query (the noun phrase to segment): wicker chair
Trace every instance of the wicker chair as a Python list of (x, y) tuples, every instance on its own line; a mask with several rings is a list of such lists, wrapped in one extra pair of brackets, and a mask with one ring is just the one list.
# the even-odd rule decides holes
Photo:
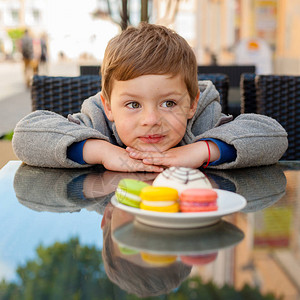
[[(255, 112), (253, 102), (256, 102), (256, 111), (257, 113), (269, 116), (277, 120), (286, 130), (288, 134), (289, 148), (281, 159), (290, 160), (300, 160), (300, 80), (300, 76), (259, 75), (258, 75), (251, 78), (252, 77), (243, 76), (242, 83), (242, 112)], [(253, 92), (253, 83), (255, 88), (255, 92)]]
[(79, 112), (81, 108), (81, 105), (84, 100), (100, 91), (101, 87), (101, 77), (98, 75), (94, 76), (94, 75), (74, 77), (59, 77), (41, 76), (35, 75), (33, 79), (31, 91), (32, 106), (32, 110), (49, 110), (65, 116), (71, 113)]
[[(82, 102), (89, 97), (95, 94), (101, 90), (101, 77), (98, 75), (87, 75), (75, 77), (62, 77), (40, 76), (36, 75), (33, 78), (31, 93), (32, 103), (32, 110), (49, 110), (65, 116), (80, 111)], [(202, 74), (197, 76), (199, 80), (211, 80), (215, 85), (220, 94), (221, 102), (224, 112), (227, 110), (228, 86), (229, 84), (227, 75), (219, 74)]]
[(255, 78), (255, 74), (253, 73), (245, 73), (241, 75), (240, 87), (241, 95), (241, 113), (257, 113), (256, 94)]
[(220, 95), (220, 102), (222, 107), (222, 111), (227, 114), (228, 112), (228, 96), (229, 84), (229, 80), (228, 75), (224, 74), (199, 74), (198, 72), (198, 80), (210, 80), (214, 84)]

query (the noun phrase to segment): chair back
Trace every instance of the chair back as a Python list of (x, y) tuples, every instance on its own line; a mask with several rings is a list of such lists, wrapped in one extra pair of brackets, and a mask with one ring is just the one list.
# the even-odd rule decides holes
[[(242, 112), (254, 112), (269, 116), (275, 119), (284, 127), (288, 134), (289, 147), (281, 159), (290, 160), (300, 160), (300, 76), (268, 75), (256, 75), (249, 76), (247, 75), (243, 77), (242, 92)], [(256, 105), (256, 111), (252, 111), (254, 108), (254, 101)], [(254, 88), (256, 92), (252, 92)]]
[(245, 73), (241, 75), (240, 85), (241, 99), (241, 113), (257, 113), (256, 95), (255, 76), (257, 76), (253, 73)]
[(240, 78), (243, 73), (255, 73), (256, 69), (257, 68), (253, 65), (203, 65), (199, 65), (198, 68), (198, 74), (225, 74), (228, 76), (230, 87), (240, 87)]
[(228, 75), (224, 74), (204, 74), (198, 73), (198, 80), (210, 80), (214, 84), (220, 95), (220, 103), (222, 107), (222, 111), (226, 114), (228, 113), (228, 96), (229, 84), (229, 80)]
[(34, 75), (31, 90), (32, 110), (49, 110), (65, 116), (80, 111), (82, 103), (84, 100), (100, 91), (101, 87), (101, 77), (98, 75), (93, 75), (73, 77), (64, 77), (44, 76)]
[(296, 160), (300, 160), (300, 76), (290, 76), (268, 75), (261, 75), (256, 78), (257, 92), (257, 112), (275, 118), (286, 130), (288, 134), (289, 148), (281, 159)]

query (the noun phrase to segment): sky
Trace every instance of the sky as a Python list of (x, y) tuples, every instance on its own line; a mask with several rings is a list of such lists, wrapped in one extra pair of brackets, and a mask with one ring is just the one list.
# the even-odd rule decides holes
[(41, 244), (44, 246), (51, 246), (55, 241), (63, 242), (67, 241), (72, 237), (78, 237), (82, 245), (96, 246), (98, 249), (102, 249), (102, 232), (100, 227), (102, 216), (96, 212), (82, 209), (80, 213), (62, 213), (40, 212), (34, 211), (22, 205), (16, 198), (13, 186), (14, 175), (20, 164), (20, 161), (11, 162), (0, 170), (0, 272), (0, 281), (4, 278), (8, 280), (15, 279), (15, 271), (17, 266), (24, 263), (29, 259), (35, 258), (35, 248)]

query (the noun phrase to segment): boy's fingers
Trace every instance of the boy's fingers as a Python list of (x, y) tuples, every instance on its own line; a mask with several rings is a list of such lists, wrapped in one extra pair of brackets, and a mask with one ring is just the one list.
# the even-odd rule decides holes
[(141, 161), (137, 162), (134, 162), (135, 171), (139, 171), (154, 172), (162, 172), (164, 169), (160, 166), (152, 164), (145, 164)]
[(162, 172), (164, 169), (162, 167), (153, 165), (149, 165), (143, 164), (144, 165), (140, 167), (136, 170), (139, 171), (154, 172)]
[(133, 151), (128, 153), (131, 158), (138, 159), (145, 159), (149, 158), (149, 159), (157, 157), (157, 158), (161, 158), (165, 156), (163, 153), (157, 152), (143, 152), (137, 151)]
[(143, 163), (147, 165), (153, 165), (169, 167), (172, 165), (173, 165), (172, 160), (167, 158), (162, 157), (158, 158), (152, 157), (154, 158), (147, 158), (143, 159)]
[(165, 170), (164, 169), (164, 168), (157, 166), (151, 166), (150, 168), (146, 168), (144, 171), (148, 172), (152, 172), (159, 173)]

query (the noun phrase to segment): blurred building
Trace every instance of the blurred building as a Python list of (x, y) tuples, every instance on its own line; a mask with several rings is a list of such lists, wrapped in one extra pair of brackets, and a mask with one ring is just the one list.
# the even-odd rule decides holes
[(1, 59), (10, 58), (13, 56), (15, 59), (22, 56), (18, 53), (18, 40), (25, 28), (29, 28), (34, 36), (38, 36), (45, 30), (46, 26), (46, 20), (44, 16), (46, 9), (46, 0), (41, 1), (33, 0), (11, 0), (0, 0), (0, 51)]
[[(195, 51), (199, 64), (234, 64), (239, 63), (235, 51), (240, 42), (244, 42), (251, 56), (255, 57), (259, 50), (265, 47), (269, 47), (272, 67), (272, 73), (283, 74), (300, 74), (300, 42), (297, 35), (300, 28), (300, 0), (294, 0), (155, 0), (148, 0), (149, 8), (150, 22), (162, 24), (172, 28), (186, 38)], [(9, 47), (8, 42), (4, 40), (6, 30), (20, 28), (29, 28), (38, 35), (45, 32), (49, 35), (50, 47), (50, 55), (55, 59), (59, 53), (63, 53), (72, 58), (77, 58), (81, 56), (92, 56), (98, 60), (102, 58), (107, 41), (119, 31), (119, 27), (107, 18), (93, 18), (93, 12), (108, 2), (101, 0), (75, 1), (71, 0), (0, 0), (0, 34), (0, 47)], [(133, 23), (138, 24), (141, 0), (131, 0), (129, 6)], [(110, 1), (112, 8), (119, 8), (121, 1)], [(116, 13), (120, 9), (114, 9)]]
[(0, 26), (3, 28), (8, 29), (23, 28), (27, 27), (42, 31), (46, 29), (46, 21), (45, 16), (47, 0), (40, 1), (36, 0), (9, 0), (11, 1), (4, 0), (0, 0)]
[(93, 19), (92, 12), (97, 6), (98, 0), (81, 1), (65, 0), (0, 0), (0, 31), (23, 30), (27, 27), (34, 37), (39, 37), (45, 33), (48, 38), (48, 48), (50, 57), (53, 61), (62, 57), (69, 59), (89, 58), (95, 61), (99, 61), (103, 55), (105, 47), (109, 39), (119, 31), (118, 26), (107, 20)]
[(154, 0), (156, 13), (160, 16), (157, 21), (173, 28), (188, 40), (190, 44), (194, 49), (197, 56), (198, 63), (203, 65), (218, 62), (216, 63), (224, 65), (237, 63), (235, 52), (237, 45), (243, 41), (247, 43), (249, 52), (251, 50), (255, 58), (255, 52), (266, 45), (270, 50), (270, 58), (272, 62), (272, 73), (283, 74), (291, 74), (295, 75), (300, 74), (300, 42), (297, 36), (300, 29), (300, 0), (254, 0), (182, 0), (179, 4), (177, 14), (171, 23), (170, 17), (167, 21), (162, 18), (170, 0)]
[(298, 75), (300, 74), (300, 41), (299, 37), (300, 23), (300, 0), (278, 0), (278, 22), (276, 40), (275, 64), (275, 68), (278, 73), (284, 73)]

